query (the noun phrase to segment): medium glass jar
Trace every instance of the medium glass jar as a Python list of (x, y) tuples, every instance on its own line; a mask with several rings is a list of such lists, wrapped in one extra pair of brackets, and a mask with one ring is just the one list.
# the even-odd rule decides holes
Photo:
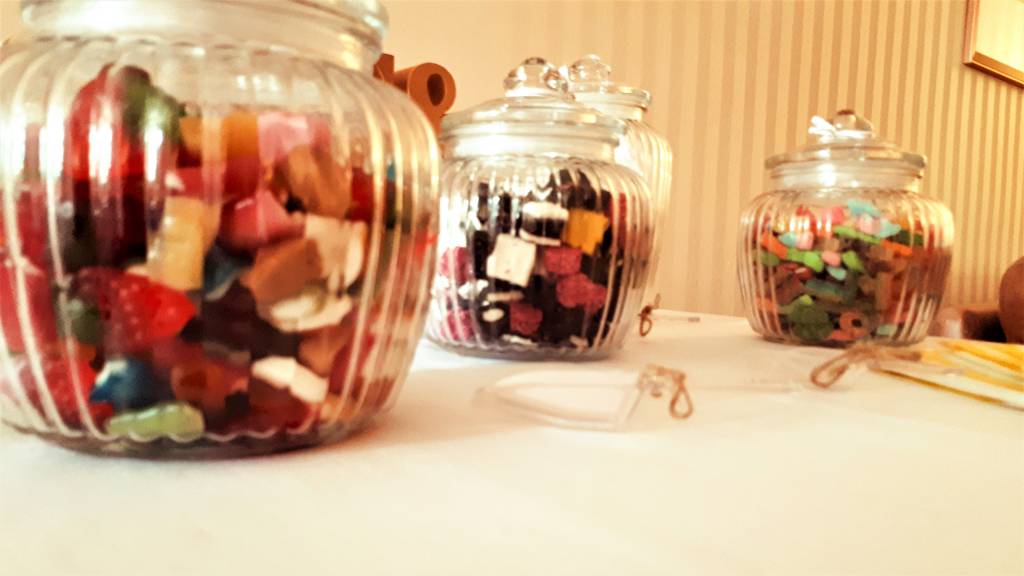
[(3, 419), (17, 428), (81, 450), (145, 456), (212, 457), (269, 452), (335, 439), (363, 426), (393, 402), (421, 331), (433, 258), (438, 153), (429, 122), (408, 98), (369, 74), (378, 54), (387, 16), (375, 0), (281, 0), (273, 3), (227, 0), (25, 0), (25, 33), (4, 45), (0, 54), (0, 231), (0, 317), (2, 321), (0, 397)]
[(663, 233), (667, 228), (671, 190), (672, 168), (672, 152), (670, 144), (643, 119), (651, 103), (651, 94), (646, 90), (611, 81), (611, 67), (595, 55), (587, 55), (564, 69), (563, 74), (567, 77), (570, 91), (577, 101), (595, 109), (604, 114), (620, 120), (625, 124), (625, 133), (618, 146), (615, 155), (618, 162), (637, 171), (645, 177), (653, 200), (656, 221), (653, 232), (654, 240), (652, 279), (655, 275), (660, 258)]
[(654, 215), (646, 185), (637, 173), (614, 162), (614, 152), (624, 127), (621, 122), (574, 102), (556, 68), (540, 59), (530, 59), (508, 74), (505, 97), (444, 118), (442, 139), (445, 161), (442, 171), (439, 244), (440, 254), (427, 333), (433, 341), (458, 352), (525, 359), (601, 357), (619, 348), (636, 317), (650, 267)]
[(869, 122), (849, 111), (840, 111), (831, 123), (815, 116), (810, 131), (816, 141), (802, 150), (769, 158), (765, 163), (769, 173), (768, 191), (756, 197), (742, 215), (738, 255), (740, 287), (746, 315), (753, 329), (770, 340), (840, 346), (865, 341), (901, 345), (923, 340), (942, 298), (950, 265), (954, 230), (951, 213), (942, 203), (918, 194), (926, 159), (879, 139)]

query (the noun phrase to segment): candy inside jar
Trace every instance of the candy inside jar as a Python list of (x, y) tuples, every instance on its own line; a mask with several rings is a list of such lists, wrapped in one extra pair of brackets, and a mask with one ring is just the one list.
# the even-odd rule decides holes
[[(261, 54), (249, 68), (227, 69), (231, 83), (189, 69), (169, 47), (169, 65), (104, 63), (72, 91), (57, 166), (41, 163), (42, 152), (28, 147), (16, 192), (4, 191), (4, 234), (0, 303), (4, 373), (0, 388), (4, 420), (19, 428), (83, 450), (151, 456), (229, 456), (281, 450), (345, 436), (388, 407), (417, 339), (433, 243), (432, 130), (411, 102), (363, 72), (293, 55)], [(359, 98), (343, 98), (337, 87), (381, 103), (378, 110), (362, 109)], [(253, 7), (226, 7), (225, 17), (251, 18)], [(136, 45), (126, 41), (122, 61), (144, 60)], [(394, 149), (422, 152), (422, 163), (392, 155)], [(40, 125), (28, 123), (26, 132), (40, 134)], [(55, 130), (51, 124), (41, 132), (43, 141)], [(12, 68), (9, 60), (0, 65), (0, 76)]]
[(555, 68), (541, 59), (528, 60), (508, 75), (506, 96), (445, 119), (442, 137), (446, 158), (442, 181), (440, 252), (427, 335), (434, 341), (461, 353), (521, 358), (599, 357), (618, 348), (636, 315), (649, 272), (652, 243), (653, 212), (648, 190), (638, 174), (614, 163), (614, 149), (622, 132), (622, 124), (574, 102)]
[(953, 228), (951, 214), (942, 204), (917, 194), (925, 159), (879, 140), (866, 120), (844, 110), (830, 123), (817, 117), (811, 131), (819, 141), (802, 151), (769, 159), (772, 189), (756, 198), (743, 214), (739, 252), (740, 279), (746, 314), (755, 330), (769, 338), (792, 342), (841, 346), (868, 340), (907, 345), (923, 338), (941, 301), (950, 264)]

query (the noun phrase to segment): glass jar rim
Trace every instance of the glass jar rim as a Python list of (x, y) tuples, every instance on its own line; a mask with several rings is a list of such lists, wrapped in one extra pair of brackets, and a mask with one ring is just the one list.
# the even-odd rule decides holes
[[(294, 8), (304, 10), (313, 15), (322, 15), (326, 14), (344, 21), (350, 30), (365, 38), (375, 45), (379, 45), (388, 29), (389, 21), (387, 10), (378, 0), (275, 0), (282, 5), (290, 5)], [(72, 3), (84, 4), (98, 0), (21, 0), (21, 12), (23, 21), (30, 23), (37, 12), (51, 8), (56, 9), (62, 4)], [(255, 7), (268, 7), (267, 3), (256, 0), (196, 0), (196, 1), (209, 4), (228, 3), (235, 5), (249, 5)]]

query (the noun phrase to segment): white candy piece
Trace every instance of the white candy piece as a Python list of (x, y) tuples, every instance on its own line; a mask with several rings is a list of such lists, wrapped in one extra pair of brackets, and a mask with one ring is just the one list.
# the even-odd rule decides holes
[(529, 283), (536, 257), (536, 245), (507, 234), (502, 234), (497, 237), (492, 254), (488, 257), (486, 265), (488, 277), (504, 280), (516, 285), (526, 287)]
[(519, 230), (519, 237), (525, 240), (535, 244), (547, 246), (561, 246), (561, 238), (549, 238), (535, 235), (523, 230)]
[(367, 231), (367, 224), (360, 222), (352, 223), (314, 214), (306, 214), (304, 236), (311, 239), (316, 243), (323, 265), (323, 277), (329, 279), (332, 286), (340, 286), (339, 280), (343, 280), (346, 288), (354, 283), (362, 272)]
[[(550, 202), (530, 202), (523, 205), (521, 209), (523, 219), (555, 221), (566, 222), (569, 217), (569, 211), (561, 206)], [(561, 246), (561, 238), (549, 238), (532, 234), (521, 228), (519, 232), (519, 237), (536, 244), (547, 246)]]
[(338, 324), (353, 307), (352, 300), (348, 296), (337, 297), (330, 295), (321, 286), (309, 285), (299, 295), (279, 301), (272, 305), (258, 308), (258, 312), (261, 317), (276, 328), (284, 332), (306, 332)]
[(534, 348), (538, 346), (536, 342), (519, 336), (510, 334), (507, 334), (501, 337), (504, 341), (510, 344), (514, 344), (526, 347)]
[(300, 364), (293, 358), (278, 356), (271, 356), (259, 360), (253, 363), (251, 368), (253, 376), (262, 380), (279, 389), (288, 390), (291, 395), (309, 404), (316, 404), (322, 402), (326, 397), (328, 390), (328, 381)]
[(495, 292), (489, 293), (486, 297), (486, 301), (492, 303), (514, 302), (522, 300), (524, 296), (522, 292), (518, 291), (510, 291), (508, 292)]
[(530, 202), (523, 205), (521, 209), (521, 213), (523, 217), (534, 219), (553, 220), (567, 221), (569, 217), (569, 211), (561, 206), (550, 202)]
[(505, 317), (505, 312), (500, 308), (491, 308), (482, 312), (482, 319), (486, 322), (491, 323), (499, 321)]

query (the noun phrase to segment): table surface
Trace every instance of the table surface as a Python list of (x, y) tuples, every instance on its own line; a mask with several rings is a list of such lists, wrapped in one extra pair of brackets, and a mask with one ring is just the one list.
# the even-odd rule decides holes
[(501, 376), (539, 369), (539, 365), (460, 358), (424, 342), (398, 404), (381, 424), (340, 444), (266, 458), (217, 462), (153, 462), (96, 458), (67, 451), (6, 429), (0, 433), (0, 572), (7, 574), (520, 574), (970, 574), (1024, 574), (1024, 414), (916, 384), (858, 371), (832, 390), (820, 390), (803, 383), (813, 362), (831, 357), (835, 351), (781, 346), (756, 338), (741, 319), (702, 315), (697, 322), (672, 313), (659, 315), (650, 337), (628, 341), (625, 353), (584, 368), (640, 368), (651, 361), (686, 371), (696, 410), (688, 421), (670, 420), (665, 401), (643, 400), (627, 431), (597, 432), (554, 428), (473, 403), (474, 391)]

